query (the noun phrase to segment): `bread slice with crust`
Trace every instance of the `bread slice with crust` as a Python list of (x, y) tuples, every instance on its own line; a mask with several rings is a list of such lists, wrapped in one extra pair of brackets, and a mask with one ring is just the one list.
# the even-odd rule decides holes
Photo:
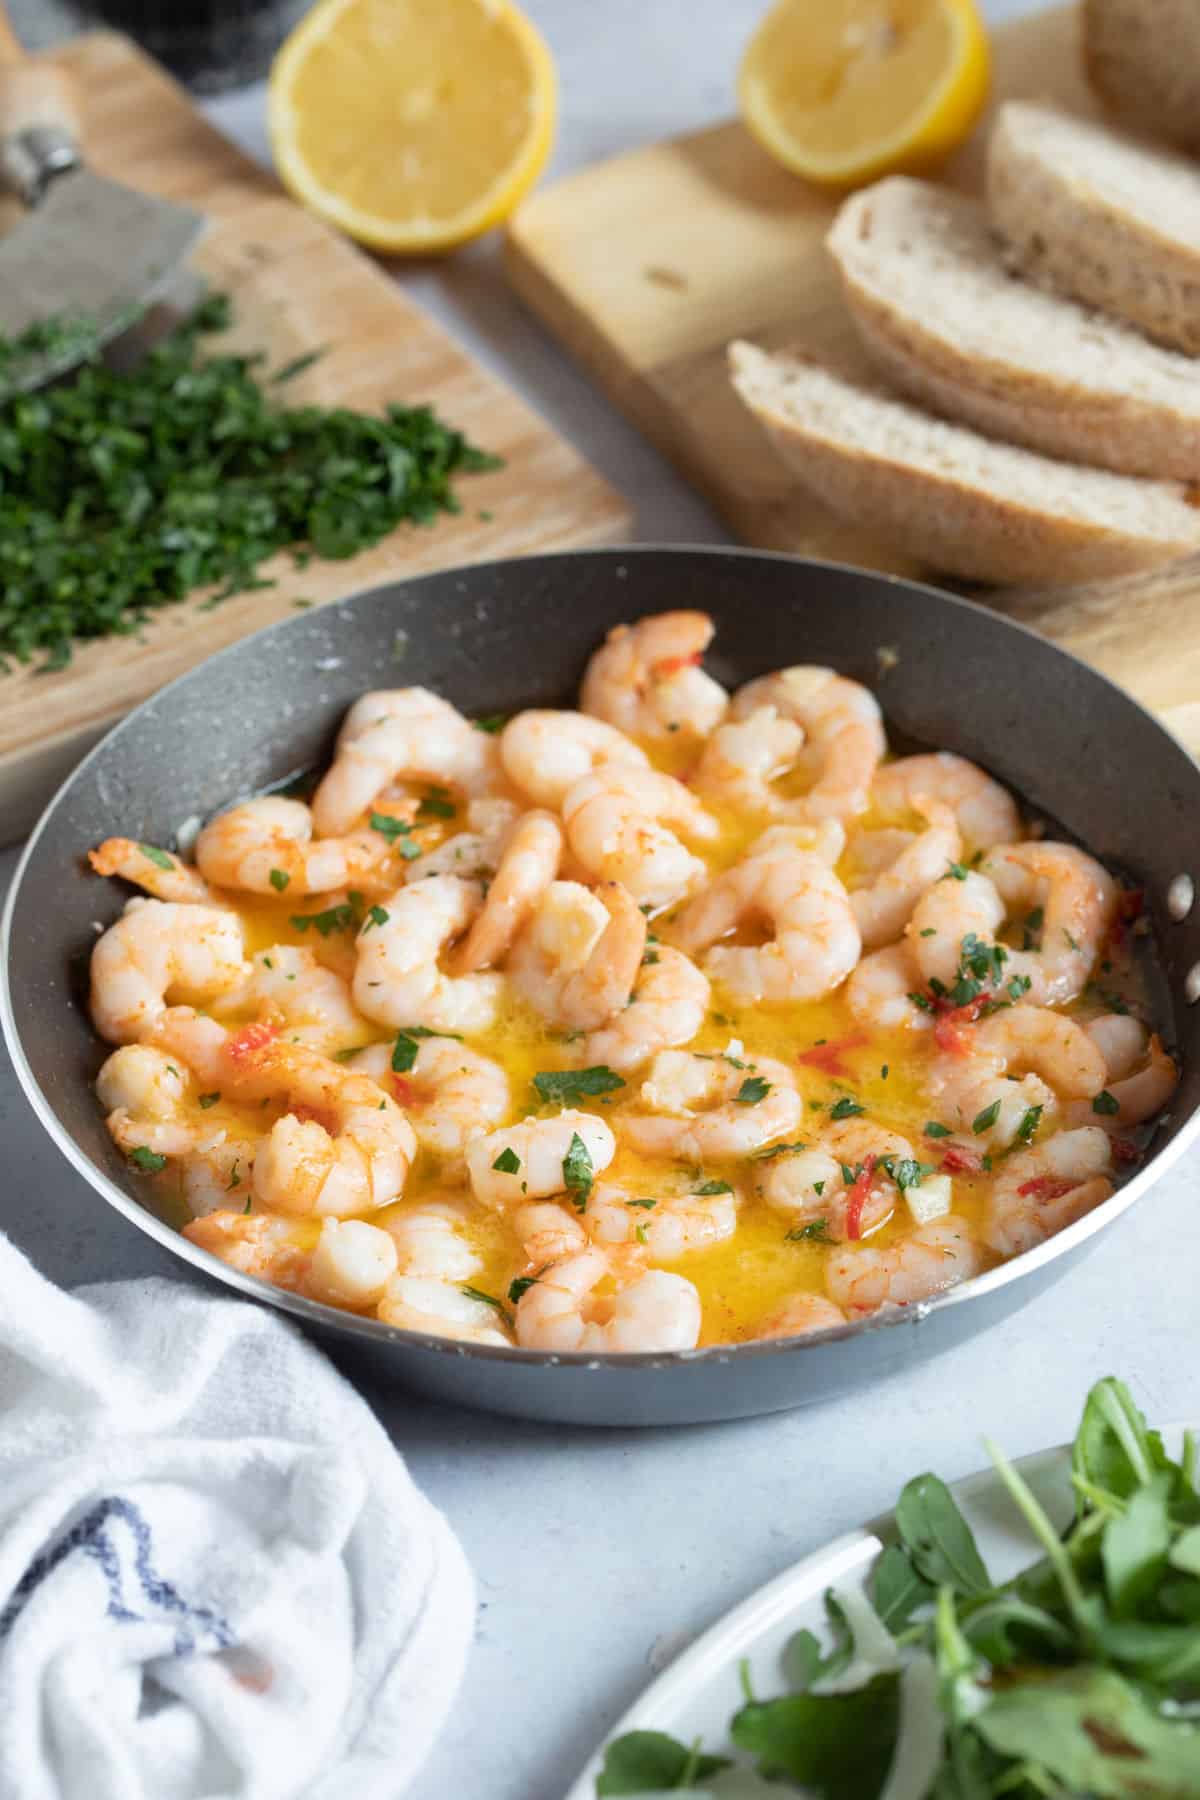
[(987, 197), (992, 224), (1005, 240), (1012, 262), (1025, 275), (1119, 319), (1160, 342), (1194, 356), (1200, 353), (1200, 167), (1185, 157), (1104, 125), (1040, 105), (1011, 101), (1000, 108), (988, 144)]
[(734, 342), (729, 351), (731, 379), (741, 399), (763, 424), (800, 481), (829, 508), (945, 573), (999, 584), (1054, 585), (1119, 575), (1200, 549), (1200, 512), (1178, 486), (1067, 465), (935, 418), (879, 389), (861, 385), (792, 353), (769, 353), (747, 342)]
[(1200, 150), (1200, 7), (1195, 0), (1083, 0), (1083, 57), (1091, 85), (1109, 105), (1153, 136)]
[(929, 183), (893, 176), (845, 201), (827, 238), (858, 332), (873, 360), (896, 384), (931, 408), (990, 434), (1070, 460), (1153, 477), (1200, 478), (1200, 362), (1150, 342), (1128, 327), (1014, 277), (980, 203)]

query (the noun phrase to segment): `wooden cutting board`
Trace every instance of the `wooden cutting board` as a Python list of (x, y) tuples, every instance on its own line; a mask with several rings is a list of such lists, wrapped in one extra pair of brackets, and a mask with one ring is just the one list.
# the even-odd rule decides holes
[(0, 843), (26, 830), (54, 784), (115, 718), (210, 653), (289, 613), (297, 599), (325, 602), (372, 584), (454, 564), (611, 541), (628, 535), (632, 516), (626, 503), (539, 417), (464, 353), (407, 299), (382, 268), (283, 196), (277, 183), (210, 127), (166, 74), (122, 37), (102, 33), (77, 40), (53, 57), (75, 72), (85, 96), (84, 137), (97, 170), (200, 208), (212, 222), (195, 263), (213, 287), (233, 293), (239, 346), (266, 349), (275, 367), (319, 345), (329, 353), (288, 387), (289, 399), (378, 410), (388, 402), (433, 402), (442, 416), (506, 462), (501, 471), (460, 480), (462, 512), (429, 528), (402, 527), (379, 546), (346, 562), (313, 561), (301, 572), (285, 556), (264, 571), (279, 583), (205, 610), (201, 599), (167, 608), (135, 635), (81, 646), (67, 669), (49, 675), (26, 671), (0, 678)]
[[(871, 538), (867, 529), (838, 522), (805, 494), (727, 382), (725, 345), (739, 335), (774, 349), (788, 343), (867, 369), (822, 243), (838, 203), (776, 165), (737, 122), (637, 150), (564, 179), (527, 200), (510, 225), (506, 251), (509, 274), (518, 291), (591, 371), (605, 391), (693, 481), (744, 542), (911, 574), (927, 573)], [(1155, 581), (1128, 592), (1091, 592), (1071, 600), (994, 600), (1103, 669), (1160, 712), (1189, 744), (1200, 749), (1200, 576), (1192, 581)], [(1096, 110), (1081, 73), (1078, 9), (1062, 5), (1016, 22), (995, 33), (995, 98), (1050, 98), (1082, 113)], [(985, 121), (943, 175), (969, 192), (981, 192)]]

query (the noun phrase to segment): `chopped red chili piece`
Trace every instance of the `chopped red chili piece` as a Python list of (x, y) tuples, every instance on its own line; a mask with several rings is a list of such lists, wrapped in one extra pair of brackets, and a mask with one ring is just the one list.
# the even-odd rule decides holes
[(1114, 1137), (1111, 1141), (1112, 1154), (1118, 1162), (1127, 1163), (1132, 1163), (1139, 1160), (1141, 1153), (1140, 1148), (1133, 1140), (1121, 1137)]
[(687, 656), (679, 656), (663, 659), (654, 666), (655, 677), (659, 679), (668, 678), (686, 668), (698, 666), (703, 662), (703, 652), (696, 652)]
[(848, 1192), (846, 1211), (846, 1235), (849, 1240), (861, 1239), (863, 1210), (871, 1188), (876, 1162), (875, 1155), (868, 1155)]
[(1044, 1176), (1034, 1178), (1020, 1186), (1017, 1191), (1019, 1195), (1032, 1197), (1039, 1201), (1049, 1201), (1063, 1197), (1080, 1184), (1069, 1179)]
[(871, 1041), (867, 1033), (851, 1033), (844, 1037), (814, 1045), (797, 1055), (797, 1061), (800, 1065), (815, 1068), (832, 1077), (846, 1076), (849, 1072), (841, 1060), (848, 1051), (866, 1046)]
[(939, 1009), (934, 1025), (934, 1037), (939, 1049), (952, 1054), (964, 1054), (972, 1047), (973, 1033), (970, 1028), (977, 1020), (988, 995), (981, 995), (965, 1005), (944, 1010)]
[(965, 1173), (978, 1174), (983, 1172), (983, 1155), (965, 1146), (951, 1145), (946, 1150), (941, 1163), (942, 1171), (948, 1173)]
[(390, 1077), (392, 1089), (395, 1097), (400, 1104), (406, 1106), (412, 1104), (416, 1098), (416, 1091), (414, 1085), (403, 1076), (393, 1073)]

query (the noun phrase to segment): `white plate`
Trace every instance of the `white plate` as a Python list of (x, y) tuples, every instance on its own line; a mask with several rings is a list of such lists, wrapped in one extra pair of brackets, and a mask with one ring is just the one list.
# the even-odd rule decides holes
[[(748, 1661), (754, 1692), (764, 1699), (787, 1691), (780, 1667), (781, 1654), (792, 1634), (805, 1626), (826, 1642), (825, 1591), (865, 1581), (886, 1541), (894, 1538), (894, 1515), (889, 1514), (869, 1527), (838, 1538), (757, 1591), (694, 1642), (615, 1724), (564, 1800), (595, 1800), (595, 1780), (602, 1767), (605, 1747), (614, 1738), (634, 1730), (665, 1731), (689, 1746), (698, 1737), (708, 1753), (729, 1754), (728, 1724), (744, 1701), (738, 1664)], [(972, 1529), (989, 1572), (998, 1583), (1008, 1579), (1037, 1557), (1040, 1550), (994, 1469), (989, 1468), (953, 1485), (951, 1490)], [(1058, 1529), (1067, 1526), (1073, 1513), (1069, 1445), (1027, 1456), (1015, 1464)], [(1180, 1453), (1182, 1426), (1163, 1433), (1171, 1453)]]

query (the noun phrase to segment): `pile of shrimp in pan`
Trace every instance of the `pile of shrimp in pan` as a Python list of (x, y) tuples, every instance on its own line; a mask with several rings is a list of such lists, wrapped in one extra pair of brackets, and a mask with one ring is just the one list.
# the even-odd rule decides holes
[(116, 837), (92, 853), (93, 868), (144, 890), (94, 945), (92, 1018), (113, 1049), (96, 1081), (110, 1134), (190, 1240), (239, 1270), (395, 1327), (540, 1352), (652, 1352), (818, 1331), (927, 1298), (1039, 1243), (1102, 1203), (1145, 1148), (1178, 1078), (1150, 1017), (1147, 931), (1137, 897), (1083, 850), (1030, 829), (1011, 795), (973, 764), (943, 752), (889, 759), (879, 707), (869, 690), (823, 667), (789, 667), (728, 693), (700, 666), (714, 629), (704, 614), (671, 611), (613, 631), (588, 664), (577, 709), (472, 721), (424, 688), (368, 693), (348, 711), (332, 763), (306, 802), (274, 795), (233, 805), (199, 831), (192, 859)]

